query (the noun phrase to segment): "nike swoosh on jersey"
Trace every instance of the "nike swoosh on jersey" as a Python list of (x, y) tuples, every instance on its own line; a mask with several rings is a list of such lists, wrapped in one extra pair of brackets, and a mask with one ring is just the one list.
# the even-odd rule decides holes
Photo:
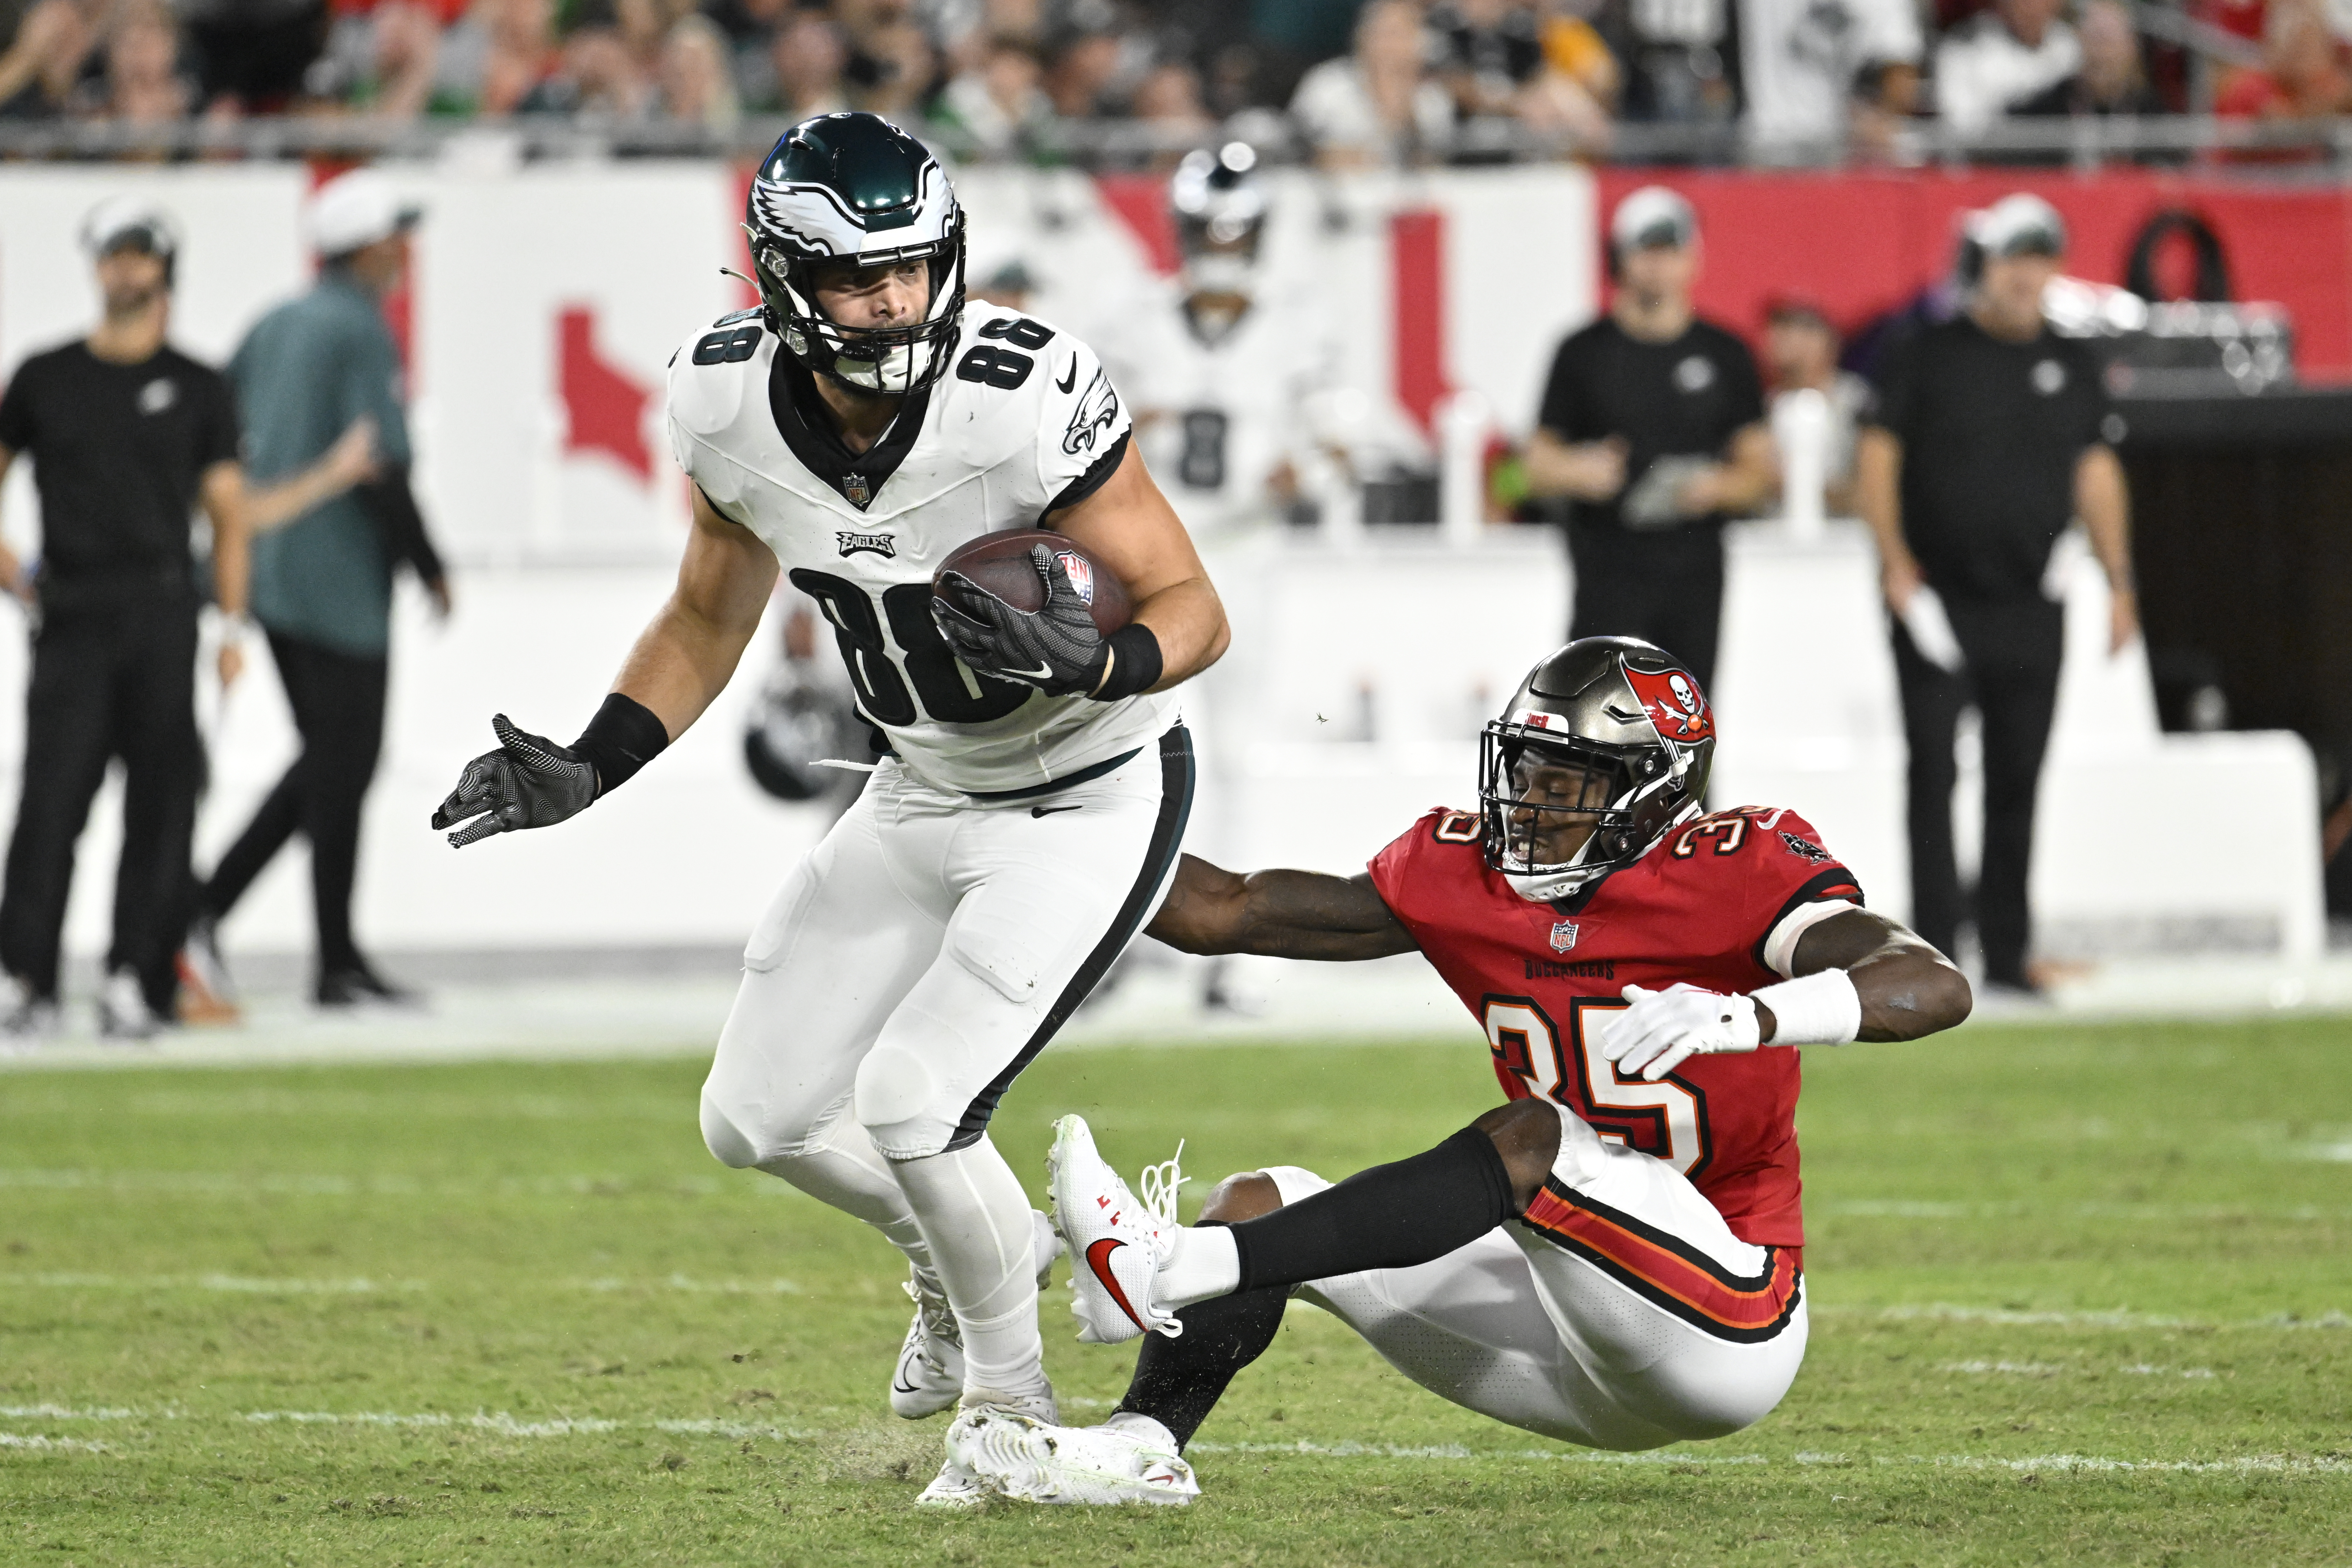
[(1076, 805), (1065, 805), (1063, 806), (1033, 806), (1032, 811), (1033, 818), (1041, 818), (1054, 814), (1076, 811), (1083, 808)]
[(1066, 395), (1074, 389), (1077, 363), (1074, 354), (1066, 374), (1057, 384), (1057, 390)]
[(1103, 1237), (1091, 1244), (1087, 1250), (1086, 1257), (1089, 1268), (1118, 1306), (1140, 1328), (1145, 1326), (1129, 1300), (1126, 1294), (1107, 1266), (1110, 1254), (1128, 1244), (1114, 1237)]

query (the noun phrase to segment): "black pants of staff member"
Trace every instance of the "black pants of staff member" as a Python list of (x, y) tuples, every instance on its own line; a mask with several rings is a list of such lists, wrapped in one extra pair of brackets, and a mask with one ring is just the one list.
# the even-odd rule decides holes
[(177, 991), (175, 958), (188, 908), (191, 837), (205, 765), (193, 710), (198, 622), (192, 600), (150, 593), (105, 604), (51, 609), (34, 641), (22, 792), (0, 900), (0, 966), (45, 998), (58, 994), (62, 926), (76, 863), (78, 840), (112, 757), (124, 763), (123, 837), (116, 876), (109, 971), (134, 970), (152, 1009), (171, 1018)]
[(385, 708), (388, 664), (383, 658), (355, 657), (272, 631), (268, 643), (303, 743), (301, 752), (217, 866), (202, 897), (202, 908), (215, 918), (226, 915), (284, 845), (299, 831), (310, 843), (320, 972), (324, 975), (363, 966), (352, 933), (351, 912), (364, 797), (378, 763)]
[(1725, 568), (1720, 530), (1703, 523), (1648, 532), (1571, 527), (1567, 537), (1575, 576), (1570, 637), (1617, 636), (1638, 637), (1656, 645), (1682, 662), (1697, 679), (1702, 690), (1711, 692), (1719, 638)]
[(1963, 708), (1975, 706), (1981, 719), (1984, 826), (1974, 915), (1990, 982), (2024, 985), (2032, 936), (2028, 888), (2038, 784), (2054, 712), (2063, 638), (2063, 607), (2034, 597), (1990, 604), (1947, 600), (1947, 610), (1967, 662), (1963, 673), (1950, 673), (1925, 659), (1898, 624), (1893, 637), (1909, 755), (1907, 803), (1915, 930), (1927, 941), (1951, 953), (1967, 906), (1956, 863), (1953, 830), (1956, 726)]

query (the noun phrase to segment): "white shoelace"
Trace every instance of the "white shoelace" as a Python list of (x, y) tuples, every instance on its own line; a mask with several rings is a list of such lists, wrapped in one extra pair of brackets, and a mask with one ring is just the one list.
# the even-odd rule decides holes
[(902, 1281), (902, 1288), (916, 1303), (922, 1317), (926, 1332), (934, 1342), (942, 1342), (960, 1345), (960, 1328), (952, 1308), (943, 1291), (925, 1291), (914, 1280)]
[(1177, 1207), (1180, 1192), (1188, 1180), (1181, 1173), (1181, 1163), (1184, 1142), (1181, 1139), (1175, 1155), (1168, 1161), (1144, 1167), (1139, 1176), (1140, 1205), (1158, 1229), (1171, 1230), (1178, 1227)]

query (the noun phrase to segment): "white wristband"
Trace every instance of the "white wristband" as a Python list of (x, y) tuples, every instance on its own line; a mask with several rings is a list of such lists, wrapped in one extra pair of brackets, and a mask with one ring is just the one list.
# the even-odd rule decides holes
[(1833, 968), (1761, 988), (1750, 994), (1753, 1000), (1769, 1009), (1776, 1022), (1771, 1045), (1842, 1044), (1856, 1040), (1863, 1018), (1860, 995), (1845, 970)]

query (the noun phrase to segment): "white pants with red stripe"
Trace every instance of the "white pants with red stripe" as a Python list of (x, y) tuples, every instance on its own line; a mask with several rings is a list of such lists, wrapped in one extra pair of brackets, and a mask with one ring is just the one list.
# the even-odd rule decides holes
[[(1528, 1215), (1426, 1265), (1315, 1280), (1295, 1293), (1345, 1321), (1401, 1373), (1445, 1399), (1515, 1426), (1588, 1447), (1629, 1451), (1724, 1436), (1752, 1424), (1774, 1408), (1795, 1379), (1807, 1341), (1807, 1317), (1795, 1255), (1739, 1241), (1696, 1188), (1668, 1163), (1599, 1138), (1586, 1123), (1562, 1111), (1562, 1152)], [(1286, 1205), (1331, 1185), (1303, 1168), (1268, 1168)]]

